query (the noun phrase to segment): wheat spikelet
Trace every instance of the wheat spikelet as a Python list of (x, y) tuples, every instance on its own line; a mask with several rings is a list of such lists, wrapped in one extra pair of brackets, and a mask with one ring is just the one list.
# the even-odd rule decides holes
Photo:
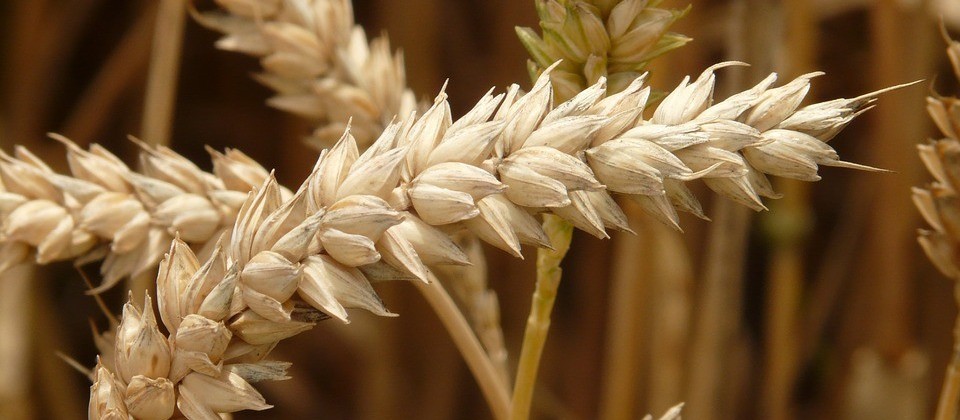
[(517, 27), (517, 34), (532, 57), (527, 66), (534, 78), (546, 68), (559, 60), (564, 60), (552, 73), (552, 81), (558, 98), (571, 98), (603, 77), (608, 79), (610, 92), (619, 92), (640, 76), (651, 60), (683, 46), (692, 39), (683, 35), (669, 32), (669, 28), (690, 9), (676, 10), (660, 8), (662, 1), (634, 0), (538, 0), (536, 4), (543, 36), (530, 28)]
[(264, 70), (257, 78), (278, 93), (267, 102), (272, 106), (308, 119), (318, 125), (309, 142), (325, 148), (337, 140), (344, 129), (347, 120), (352, 118), (352, 133), (362, 147), (369, 145), (396, 115), (406, 115), (417, 107), (414, 95), (406, 86), (403, 56), (391, 52), (388, 40), (384, 37), (368, 42), (364, 30), (355, 24), (351, 0), (216, 0), (223, 10), (203, 13), (194, 10), (193, 15), (199, 23), (226, 35), (215, 44), (219, 48), (259, 57)]
[[(464, 228), (497, 247), (519, 256), (520, 243), (549, 246), (534, 213), (551, 212), (598, 236), (606, 236), (605, 228), (627, 228), (623, 215), (608, 193), (614, 192), (641, 199), (666, 200), (665, 183), (702, 178), (712, 182), (717, 192), (760, 208), (758, 190), (766, 193), (764, 173), (815, 181), (817, 164), (866, 168), (841, 161), (825, 142), (873, 102), (875, 94), (826, 102), (797, 109), (809, 86), (809, 75), (772, 89), (772, 78), (745, 92), (712, 104), (713, 67), (692, 82), (686, 81), (665, 98), (648, 121), (641, 116), (649, 91), (639, 79), (622, 92), (605, 98), (605, 80), (554, 108), (548, 68), (526, 95), (513, 85), (503, 94), (488, 93), (466, 114), (454, 122), (443, 92), (422, 116), (406, 118), (388, 126), (376, 142), (361, 154), (349, 129), (332, 149), (323, 153), (310, 177), (287, 199), (271, 175), (240, 205), (229, 243), (224, 242), (203, 265), (186, 243), (177, 238), (160, 267), (157, 296), (159, 311), (169, 336), (162, 336), (147, 312), (128, 304), (116, 341), (115, 366), (104, 366), (104, 386), (123, 391), (128, 411), (174, 403), (189, 417), (267, 407), (239, 370), (263, 371), (261, 363), (278, 341), (312, 328), (318, 312), (347, 322), (347, 308), (362, 308), (383, 316), (392, 315), (378, 299), (369, 282), (393, 278), (430, 279), (429, 266), (468, 262), (449, 234)], [(130, 337), (152, 336), (150, 347), (169, 349), (167, 368), (157, 369), (124, 361), (144, 346)], [(137, 377), (159, 391), (134, 399), (130, 386)], [(147, 320), (127, 323), (138, 333), (124, 334), (126, 318)], [(97, 407), (110, 400), (95, 387)], [(233, 405), (217, 402), (229, 396), (244, 403)]]
[(176, 232), (207, 256), (211, 244), (232, 225), (236, 214), (248, 191), (267, 177), (267, 172), (254, 161), (239, 151), (229, 150), (224, 153), (212, 151), (215, 174), (205, 173), (188, 160), (165, 147), (153, 147), (141, 143), (143, 173), (132, 172), (120, 159), (96, 144), (85, 151), (62, 136), (53, 136), (67, 146), (67, 158), (72, 172), (71, 176), (58, 174), (24, 148), (16, 147), (15, 156), (0, 155), (0, 180), (2, 184), (2, 258), (0, 272), (34, 255), (38, 264), (71, 259), (87, 261), (105, 257), (102, 267), (103, 282), (95, 291), (105, 290), (127, 276), (134, 276), (155, 268)]
[[(913, 187), (913, 203), (933, 230), (919, 229), (918, 241), (932, 263), (946, 276), (955, 282), (955, 297), (960, 305), (960, 268), (957, 263), (960, 250), (960, 199), (957, 194), (960, 189), (960, 98), (935, 96), (927, 98), (927, 110), (931, 118), (943, 134), (944, 138), (918, 145), (919, 156), (935, 181), (923, 188)], [(954, 330), (954, 347), (945, 376), (936, 416), (937, 420), (955, 418), (960, 402), (960, 318), (958, 318)], [(958, 80), (960, 80), (960, 42), (950, 40), (944, 31), (944, 37), (948, 44), (947, 52)]]
[[(921, 214), (933, 230), (920, 230), (918, 240), (928, 257), (942, 273), (952, 279), (958, 279), (960, 274), (957, 264), (957, 258), (960, 241), (960, 224), (955, 223), (960, 215), (960, 204), (957, 194), (960, 183), (957, 172), (960, 167), (957, 162), (960, 157), (960, 100), (955, 97), (945, 97), (937, 96), (927, 98), (927, 111), (945, 138), (938, 140), (932, 140), (925, 144), (918, 145), (919, 157), (934, 178), (934, 182), (923, 188), (913, 188), (913, 201)], [(957, 77), (960, 81), (960, 42), (947, 39), (949, 46), (947, 51)]]

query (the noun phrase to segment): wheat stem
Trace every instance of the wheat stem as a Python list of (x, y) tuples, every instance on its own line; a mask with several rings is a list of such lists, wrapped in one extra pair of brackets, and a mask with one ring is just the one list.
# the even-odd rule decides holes
[(573, 225), (558, 217), (551, 215), (544, 215), (543, 229), (547, 234), (554, 249), (538, 248), (537, 263), (537, 279), (534, 293), (531, 300), (531, 309), (524, 335), (514, 388), (514, 392), (511, 407), (511, 420), (521, 420), (529, 418), (532, 401), (539, 365), (551, 322), (550, 317), (554, 304), (562, 273), (560, 264), (569, 249), (573, 231)]
[(414, 283), (437, 314), (460, 351), (483, 393), (492, 412), (497, 419), (506, 419), (509, 408), (509, 394), (496, 369), (471, 328), (468, 322), (438, 279), (431, 276), (429, 283), (418, 282)]
[[(766, 308), (768, 323), (766, 332), (764, 381), (767, 385), (764, 401), (764, 412), (773, 418), (790, 419), (793, 408), (793, 393), (800, 367), (801, 352), (799, 322), (803, 295), (804, 265), (804, 245), (809, 234), (811, 222), (808, 186), (795, 180), (777, 180), (777, 186), (785, 195), (785, 199), (777, 204), (777, 209), (766, 216), (767, 233), (774, 245), (767, 275), (770, 286), (766, 298)], [(784, 3), (784, 9), (778, 16), (787, 28), (783, 36), (783, 45), (789, 53), (787, 66), (794, 75), (801, 74), (812, 66), (816, 50), (817, 30), (813, 23), (812, 8), (807, 1), (791, 0)]]
[[(599, 418), (606, 420), (626, 420), (635, 418), (634, 410), (636, 396), (640, 394), (638, 376), (642, 358), (641, 354), (644, 349), (641, 342), (643, 322), (641, 315), (644, 303), (648, 301), (649, 288), (648, 275), (652, 273), (647, 252), (652, 241), (647, 240), (648, 224), (644, 222), (637, 231), (638, 235), (622, 235), (616, 238), (612, 247), (613, 261), (623, 262), (612, 267), (608, 297), (609, 301), (609, 308), (606, 314), (607, 323), (605, 332), (606, 338), (604, 353), (603, 380)], [(629, 216), (641, 216), (640, 210), (631, 205), (624, 209)], [(652, 220), (650, 224), (660, 223)]]
[[(954, 344), (950, 362), (947, 367), (945, 373), (943, 386), (940, 394), (935, 417), (935, 420), (955, 420), (960, 406), (960, 314), (958, 314), (953, 331), (954, 337)], [(955, 294), (959, 303), (960, 301), (960, 281), (955, 287)]]
[(710, 230), (706, 266), (699, 288), (695, 328), (691, 342), (691, 369), (687, 384), (688, 394), (687, 399), (690, 418), (722, 418), (720, 407), (722, 397), (725, 357), (738, 328), (741, 303), (739, 295), (742, 285), (742, 260), (750, 217), (748, 211), (726, 200), (719, 200), (714, 211), (716, 216)]
[(63, 126), (63, 133), (74, 139), (80, 144), (89, 144), (101, 131), (112, 115), (108, 110), (114, 109), (132, 84), (138, 83), (149, 61), (151, 34), (150, 22), (154, 20), (155, 8), (151, 5), (145, 4), (120, 41), (100, 68), (96, 76), (85, 89)]
[(31, 349), (32, 340), (29, 327), (32, 323), (34, 293), (38, 283), (33, 275), (34, 267), (27, 264), (22, 264), (0, 276), (0, 334), (3, 338), (0, 342), (0, 377), (0, 417), (12, 419), (26, 419), (33, 418), (35, 414), (31, 412), (31, 404), (35, 398), (30, 391), (33, 382), (30, 370), (33, 360)]
[(158, 4), (146, 93), (143, 117), (142, 138), (149, 144), (169, 145), (174, 109), (186, 12), (186, 0), (161, 0)]
[[(648, 396), (646, 407), (648, 412), (658, 412), (670, 408), (683, 398), (683, 382), (688, 363), (686, 351), (689, 347), (690, 323), (693, 311), (690, 293), (694, 282), (694, 267), (682, 234), (647, 218), (643, 222), (650, 238), (647, 245), (650, 254), (646, 259), (650, 264), (651, 291), (649, 305), (653, 312), (648, 326), (650, 341), (647, 345), (650, 355), (647, 367), (650, 380), (646, 388)], [(637, 309), (634, 316), (641, 318), (647, 313)]]
[[(159, 145), (169, 145), (175, 108), (175, 102), (186, 12), (186, 0), (162, 0), (158, 2), (153, 38), (142, 120), (141, 136), (148, 144)], [(143, 298), (143, 291), (150, 289), (154, 279), (152, 273), (148, 271), (130, 277), (127, 282), (127, 289), (131, 291), (139, 301)]]
[(475, 235), (462, 235), (457, 240), (458, 245), (463, 249), (471, 264), (467, 266), (433, 266), (432, 271), (444, 282), (457, 300), (458, 306), (467, 316), (476, 335), (485, 349), (492, 363), (496, 366), (501, 380), (506, 386), (510, 385), (511, 377), (508, 364), (508, 354), (505, 346), (503, 330), (501, 325), (499, 299), (496, 292), (488, 284), (488, 270), (482, 242)]

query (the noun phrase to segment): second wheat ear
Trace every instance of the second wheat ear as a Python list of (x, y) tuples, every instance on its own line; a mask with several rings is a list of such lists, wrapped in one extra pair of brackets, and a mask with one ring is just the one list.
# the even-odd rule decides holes
[(297, 115), (316, 124), (316, 129), (306, 140), (317, 148), (330, 147), (340, 136), (351, 118), (352, 132), (363, 149), (372, 143), (395, 116), (405, 116), (419, 108), (414, 95), (407, 86), (403, 55), (391, 51), (389, 40), (384, 36), (369, 41), (364, 30), (354, 22), (353, 6), (350, 0), (298, 1), (282, 1), (216, 0), (223, 10), (205, 11), (190, 10), (198, 22), (225, 35), (215, 44), (220, 49), (243, 53), (259, 58), (264, 70), (256, 78), (277, 93), (267, 101), (270, 106)]

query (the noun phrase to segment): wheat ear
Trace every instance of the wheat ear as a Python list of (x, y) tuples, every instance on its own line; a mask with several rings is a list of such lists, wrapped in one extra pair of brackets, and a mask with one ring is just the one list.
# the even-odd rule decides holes
[[(465, 256), (447, 232), (463, 228), (517, 256), (521, 242), (549, 246), (533, 212), (551, 212), (599, 236), (605, 236), (604, 227), (625, 228), (624, 217), (607, 191), (634, 196), (664, 196), (664, 180), (701, 178), (723, 181), (737, 189), (717, 189), (735, 198), (759, 184), (763, 172), (809, 180), (816, 179), (816, 164), (860, 167), (840, 161), (825, 142), (874, 101), (874, 95), (832, 101), (797, 109), (810, 81), (805, 76), (779, 88), (768, 89), (771, 81), (715, 104), (711, 102), (714, 77), (711, 67), (692, 83), (685, 81), (660, 104), (650, 122), (640, 117), (649, 92), (638, 79), (621, 93), (606, 97), (603, 79), (568, 102), (552, 107), (549, 68), (525, 96), (514, 85), (504, 95), (487, 94), (464, 116), (453, 122), (444, 93), (421, 118), (408, 117), (388, 126), (378, 140), (362, 154), (348, 131), (331, 150), (323, 153), (310, 177), (286, 200), (271, 175), (240, 207), (229, 244), (219, 247), (203, 265), (186, 243), (175, 239), (158, 275), (157, 302), (168, 336), (161, 334), (150, 312), (128, 304), (117, 335), (115, 365), (97, 368), (101, 379), (92, 391), (91, 414), (123, 409), (136, 416), (146, 410), (165, 413), (175, 405), (190, 418), (209, 418), (216, 413), (268, 407), (249, 381), (285, 377), (274, 363), (262, 360), (278, 341), (312, 328), (318, 312), (346, 321), (348, 306), (390, 316), (370, 286), (370, 281), (399, 278), (430, 279), (429, 265), (466, 263)], [(484, 389), (491, 402), (496, 391)]]
[(85, 151), (61, 135), (51, 135), (66, 146), (71, 175), (57, 174), (25, 148), (17, 147), (13, 156), (0, 154), (0, 216), (2, 220), (1, 272), (32, 256), (38, 264), (74, 259), (84, 262), (106, 257), (102, 268), (103, 282), (94, 292), (106, 290), (127, 276), (136, 276), (155, 268), (176, 232), (205, 256), (209, 254), (216, 239), (230, 227), (249, 190), (263, 182), (268, 174), (261, 166), (239, 151), (229, 149), (224, 153), (213, 151), (214, 174), (204, 172), (188, 160), (163, 146), (150, 146), (140, 142), (142, 173), (132, 171), (117, 157), (95, 143)]
[[(960, 305), (960, 266), (957, 261), (960, 250), (960, 199), (957, 194), (960, 189), (960, 114), (960, 98), (935, 96), (927, 99), (927, 111), (945, 138), (918, 145), (919, 156), (935, 180), (925, 188), (913, 188), (913, 202), (933, 230), (919, 230), (918, 241), (929, 258), (938, 269), (955, 283), (955, 297)], [(960, 317), (958, 317), (954, 329), (954, 344), (949, 364), (947, 368), (935, 418), (939, 420), (955, 419), (960, 405)], [(944, 37), (948, 44), (947, 53), (953, 66), (956, 76), (960, 81), (960, 42), (951, 40), (944, 32)]]
[(368, 43), (364, 30), (355, 24), (351, 0), (216, 0), (222, 10), (206, 12), (192, 11), (194, 18), (203, 25), (225, 34), (216, 44), (217, 48), (248, 54), (259, 58), (264, 71), (256, 78), (277, 93), (267, 101), (269, 105), (307, 119), (318, 125), (309, 141), (314, 145), (326, 147), (336, 141), (345, 129), (348, 119), (352, 119), (352, 133), (362, 148), (371, 144), (396, 115), (406, 115), (417, 108), (415, 97), (407, 87), (403, 58), (400, 53), (393, 53), (386, 37), (377, 38)]

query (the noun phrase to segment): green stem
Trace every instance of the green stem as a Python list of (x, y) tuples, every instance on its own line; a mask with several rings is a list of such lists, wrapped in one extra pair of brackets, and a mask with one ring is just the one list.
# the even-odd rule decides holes
[[(954, 344), (950, 362), (946, 370), (935, 416), (935, 420), (954, 420), (957, 418), (958, 408), (960, 405), (960, 314), (958, 314), (954, 328)], [(954, 292), (958, 303), (960, 303), (960, 281), (955, 286)]]
[(514, 388), (510, 419), (515, 420), (525, 420), (529, 418), (538, 370), (550, 326), (550, 319), (562, 273), (560, 265), (569, 248), (573, 232), (573, 226), (559, 217), (548, 214), (544, 216), (543, 228), (549, 237), (554, 250), (539, 248), (537, 259), (537, 281), (531, 304), (531, 311), (527, 321)]

